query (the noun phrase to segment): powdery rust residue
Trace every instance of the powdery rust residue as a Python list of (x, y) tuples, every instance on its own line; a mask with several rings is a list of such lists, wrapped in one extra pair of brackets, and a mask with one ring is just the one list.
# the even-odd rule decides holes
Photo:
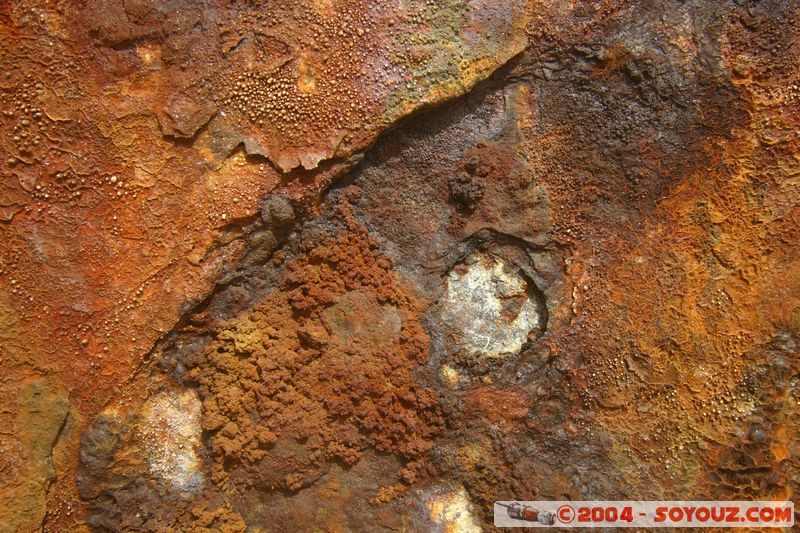
[(218, 484), (267, 490), (282, 489), (299, 490), (317, 480), (328, 463), (339, 461), (353, 466), (368, 447), (411, 460), (426, 454), (432, 445), (431, 439), (443, 423), (435, 394), (416, 382), (411, 371), (427, 361), (428, 339), (417, 319), (420, 307), (416, 299), (391, 270), (391, 263), (377, 251), (377, 242), (371, 239), (344, 204), (340, 207), (347, 226), (338, 237), (315, 244), (306, 255), (288, 264), (286, 282), (252, 309), (212, 331), (214, 340), (200, 353), (192, 354), (180, 361), (187, 369), (183, 382), (198, 389), (203, 405), (203, 429), (208, 432), (213, 461), (212, 480)]
[(516, 424), (523, 422), (530, 412), (532, 399), (527, 392), (516, 389), (503, 389), (490, 385), (479, 385), (470, 390), (466, 391), (467, 403), (470, 412), (478, 416), (474, 423), (481, 424), (491, 424), (498, 427), (507, 432), (513, 429)]

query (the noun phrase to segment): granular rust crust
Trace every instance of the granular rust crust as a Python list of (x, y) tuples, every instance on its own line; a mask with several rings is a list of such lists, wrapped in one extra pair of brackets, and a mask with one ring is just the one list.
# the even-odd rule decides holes
[(566, 2), (546, 0), (231, 2), (108, 0), (44, 2), (28, 0), (0, 4), (0, 396), (0, 473), (0, 531), (491, 531), (494, 500), (793, 499), (799, 483), (800, 329), (799, 205), (800, 6), (799, 2), (728, 0)]

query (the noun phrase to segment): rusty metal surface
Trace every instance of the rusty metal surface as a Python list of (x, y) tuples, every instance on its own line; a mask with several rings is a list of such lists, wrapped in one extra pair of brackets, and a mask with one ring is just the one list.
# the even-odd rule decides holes
[(798, 115), (800, 111), (800, 4), (793, 1), (580, 2), (470, 1), (161, 2), (104, 0), (87, 2), (8, 2), (0, 5), (0, 366), (1, 370), (0, 531), (343, 531), (465, 531), (491, 529), (491, 501), (514, 499), (791, 499), (798, 485), (800, 286)]

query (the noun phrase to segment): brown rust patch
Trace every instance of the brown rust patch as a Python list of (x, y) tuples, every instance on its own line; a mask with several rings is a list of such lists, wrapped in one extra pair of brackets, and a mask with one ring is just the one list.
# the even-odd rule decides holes
[(203, 428), (209, 432), (213, 457), (212, 474), (216, 483), (297, 490), (319, 477), (319, 469), (335, 460), (354, 465), (367, 447), (411, 459), (424, 455), (431, 448), (433, 436), (442, 425), (436, 395), (414, 381), (412, 371), (427, 360), (427, 336), (418, 323), (419, 303), (390, 269), (390, 263), (379, 254), (373, 242), (344, 204), (340, 207), (348, 228), (334, 240), (318, 243), (307, 255), (289, 263), (286, 284), (244, 314), (221, 325), (204, 352), (186, 358), (186, 383), (197, 386), (203, 402)]
[(466, 392), (468, 409), (489, 423), (500, 425), (506, 432), (516, 423), (523, 421), (528, 415), (531, 405), (531, 398), (522, 391), (514, 389), (502, 389), (489, 385), (484, 386), (478, 386)]

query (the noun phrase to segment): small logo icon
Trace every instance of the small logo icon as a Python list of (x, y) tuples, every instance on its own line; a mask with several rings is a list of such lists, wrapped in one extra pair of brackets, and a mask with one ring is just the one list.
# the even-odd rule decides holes
[(573, 522), (575, 518), (575, 511), (573, 507), (569, 505), (563, 505), (557, 509), (557, 514), (559, 521), (563, 524), (569, 524)]
[(533, 507), (514, 502), (510, 504), (496, 502), (497, 505), (504, 507), (507, 509), (508, 516), (513, 519), (539, 523), (545, 525), (554, 525), (556, 516), (552, 512), (546, 511), (541, 511)]

